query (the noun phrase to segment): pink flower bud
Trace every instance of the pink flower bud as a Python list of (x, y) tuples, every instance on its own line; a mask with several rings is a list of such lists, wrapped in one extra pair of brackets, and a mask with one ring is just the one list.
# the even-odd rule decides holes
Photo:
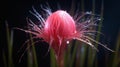
[(38, 25), (34, 24), (30, 19), (31, 24), (30, 25), (31, 27), (32, 25), (31, 30), (23, 30), (26, 32), (31, 33), (36, 36), (34, 37), (37, 38), (41, 38), (50, 45), (48, 46), (53, 49), (55, 53), (57, 61), (61, 63), (62, 63), (63, 55), (67, 46), (67, 43), (73, 39), (75, 39), (85, 43), (89, 45), (95, 49), (97, 50), (98, 49), (93, 46), (95, 45), (92, 45), (91, 41), (101, 45), (102, 46), (106, 48), (111, 51), (113, 51), (102, 44), (96, 41), (90, 37), (88, 36), (95, 35), (92, 33), (96, 33), (95, 29), (92, 29), (90, 28), (96, 26), (96, 20), (97, 22), (99, 18), (95, 18), (91, 19), (93, 17), (89, 16), (88, 17), (88, 18), (83, 21), (80, 19), (87, 14), (91, 15), (88, 13), (83, 13), (81, 16), (77, 15), (76, 19), (73, 19), (66, 11), (60, 10), (56, 11), (52, 13), (51, 13), (46, 9), (45, 11), (50, 13), (47, 14), (51, 14), (46, 18), (46, 20), (40, 15), (39, 14), (35, 9), (32, 10), (36, 13), (31, 12), (33, 15), (37, 17), (40, 23), (40, 25)]

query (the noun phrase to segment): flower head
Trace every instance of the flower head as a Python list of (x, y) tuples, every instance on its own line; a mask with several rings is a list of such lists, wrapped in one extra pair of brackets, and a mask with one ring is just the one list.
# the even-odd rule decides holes
[[(62, 50), (66, 45), (67, 41), (71, 40), (72, 39), (76, 36), (76, 29), (75, 22), (71, 16), (65, 11), (61, 10), (59, 10), (55, 12), (50, 15), (47, 19), (45, 23), (45, 25), (43, 31), (44, 35), (43, 36), (43, 40), (44, 38), (46, 42), (47, 41), (50, 45), (50, 47), (51, 45), (54, 50), (55, 48), (55, 52), (58, 53), (59, 53), (59, 49), (61, 52), (61, 48)], [(47, 39), (46, 37), (47, 35)], [(62, 46), (64, 47), (61, 47)]]

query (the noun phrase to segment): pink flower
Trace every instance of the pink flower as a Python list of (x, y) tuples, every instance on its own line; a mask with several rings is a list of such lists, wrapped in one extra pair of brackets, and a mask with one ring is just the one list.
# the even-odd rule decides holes
[(53, 49), (55, 53), (56, 57), (56, 58), (58, 62), (61, 61), (63, 54), (67, 46), (67, 42), (68, 42), (74, 39), (81, 41), (89, 45), (95, 49), (97, 50), (98, 49), (93, 46), (95, 45), (92, 45), (91, 41), (97, 43), (111, 51), (113, 51), (102, 44), (89, 37), (89, 35), (94, 34), (92, 33), (96, 33), (96, 31), (95, 30), (91, 30), (90, 28), (96, 26), (95, 22), (99, 20), (99, 18), (97, 18), (91, 19), (90, 15), (89, 18), (85, 19), (85, 21), (82, 21), (81, 18), (87, 14), (89, 15), (91, 14), (90, 12), (84, 13), (80, 16), (78, 15), (76, 15), (76, 19), (75, 19), (71, 16), (65, 11), (61, 10), (58, 10), (52, 13), (49, 10), (45, 9), (44, 9), (48, 14), (46, 15), (49, 15), (46, 19), (42, 18), (42, 17), (33, 7), (33, 11), (36, 13), (31, 12), (33, 15), (37, 17), (40, 23), (39, 25), (34, 24), (30, 19), (30, 22), (32, 22), (28, 25), (33, 26), (29, 29), (31, 30), (23, 30), (26, 32), (31, 33), (36, 36), (34, 37), (37, 38), (41, 38), (50, 45), (48, 46)]
[(50, 13), (50, 17), (49, 15), (48, 18), (44, 21), (46, 22), (42, 22), (42, 26), (40, 28), (36, 25), (32, 23), (33, 27), (33, 31), (26, 31), (33, 34), (38, 38), (43, 38), (45, 42), (49, 43), (49, 46), (54, 49), (54, 50), (56, 57), (57, 60), (60, 60), (62, 55), (63, 55), (64, 52), (67, 46), (67, 42), (68, 42), (73, 39), (78, 38), (81, 36), (80, 31), (79, 32), (76, 30), (76, 26), (75, 22), (71, 16), (65, 11), (61, 10), (59, 10), (51, 14)]

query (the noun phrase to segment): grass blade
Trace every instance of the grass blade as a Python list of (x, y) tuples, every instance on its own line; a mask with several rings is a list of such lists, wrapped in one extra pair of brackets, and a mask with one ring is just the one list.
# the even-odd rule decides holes
[(116, 44), (115, 53), (113, 57), (112, 67), (118, 67), (118, 66), (120, 62), (118, 58), (120, 58), (119, 56), (120, 44), (120, 30), (119, 32)]
[(8, 67), (13, 67), (12, 54), (13, 42), (13, 33), (12, 29), (10, 33), (9, 30), (9, 28), (7, 22), (6, 23), (6, 30), (7, 38), (8, 50)]
[(31, 46), (32, 44), (31, 48), (32, 47), (33, 59), (34, 63), (33, 61), (33, 67), (38, 67), (37, 56), (36, 57), (36, 52), (33, 40), (32, 35), (30, 33), (31, 44), (32, 42)]

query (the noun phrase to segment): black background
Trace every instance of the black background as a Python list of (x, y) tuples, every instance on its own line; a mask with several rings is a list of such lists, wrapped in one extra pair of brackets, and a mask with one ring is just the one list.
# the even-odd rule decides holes
[[(4, 49), (7, 53), (6, 38), (6, 33), (5, 22), (6, 20), (9, 25), (9, 28), (12, 29), (14, 27), (18, 27), (23, 28), (25, 27), (27, 22), (26, 21), (26, 17), (28, 17), (30, 13), (29, 12), (32, 8), (33, 5), (36, 9), (39, 9), (39, 5), (42, 4), (46, 3), (46, 2), (50, 4), (52, 11), (58, 10), (57, 9), (56, 5), (59, 4), (61, 7), (61, 9), (69, 11), (70, 10), (71, 2), (73, 1), (69, 0), (0, 0), (0, 48), (1, 54)], [(104, 17), (103, 23), (102, 32), (105, 36), (107, 43), (111, 44), (109, 46), (114, 49), (114, 45), (116, 41), (116, 37), (117, 37), (120, 26), (120, 1), (118, 0), (105, 0), (104, 3)], [(23, 61), (22, 59), (21, 63), (18, 63), (18, 58), (21, 54), (22, 53), (17, 53), (21, 46), (28, 37), (24, 32), (17, 30), (15, 30), (14, 33), (14, 39), (13, 52), (13, 56), (14, 62), (16, 67), (26, 65), (26, 61), (24, 60), (26, 57), (27, 56), (23, 56)], [(48, 56), (45, 56), (45, 54), (47, 51), (48, 46), (43, 43), (42, 46), (38, 45), (36, 46), (37, 50), (37, 54), (39, 66), (48, 67), (49, 67), (49, 53)], [(92, 0), (85, 0), (85, 11), (90, 11), (92, 10), (91, 6)], [(99, 59), (100, 66), (104, 66), (104, 59), (103, 53), (105, 52), (101, 52), (97, 55), (99, 55), (100, 61)], [(101, 0), (96, 0), (96, 10), (95, 10), (98, 15), (100, 12)], [(75, 5), (76, 4), (80, 4), (80, 1), (78, 0), (74, 0)], [(2, 61), (0, 66), (3, 65), (3, 61)], [(100, 49), (102, 49), (101, 47)]]

